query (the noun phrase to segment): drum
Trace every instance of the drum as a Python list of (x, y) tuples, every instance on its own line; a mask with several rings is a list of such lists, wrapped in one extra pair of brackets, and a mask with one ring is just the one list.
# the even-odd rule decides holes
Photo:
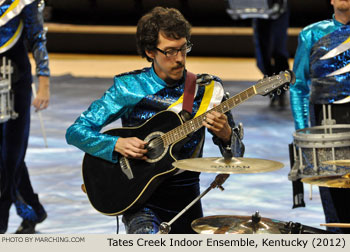
[(11, 88), (11, 77), (12, 69), (10, 61), (8, 62), (7, 63), (5, 57), (3, 57), (2, 62), (0, 69), (0, 123), (3, 123), (9, 120), (9, 119), (13, 119), (17, 118), (18, 114), (14, 111), (14, 99), (13, 94)]
[(350, 172), (350, 166), (340, 166), (323, 164), (322, 161), (335, 160), (339, 160), (350, 159), (350, 125), (346, 124), (334, 124), (332, 125), (326, 125), (318, 126), (297, 130), (293, 135), (294, 140), (293, 144), (294, 160), (294, 164), (288, 176), (290, 180), (294, 181), (298, 179), (306, 177), (334, 175), (343, 175)]
[(276, 19), (287, 10), (287, 0), (227, 0), (227, 12), (231, 17), (233, 19), (246, 19), (253, 18), (272, 19)]

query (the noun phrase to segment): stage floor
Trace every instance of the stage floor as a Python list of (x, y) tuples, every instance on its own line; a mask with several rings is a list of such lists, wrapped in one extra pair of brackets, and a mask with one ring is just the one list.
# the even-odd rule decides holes
[[(79, 114), (86, 109), (91, 102), (100, 97), (113, 81), (112, 75), (148, 65), (145, 60), (138, 60), (132, 57), (102, 56), (51, 55), (52, 83), (52, 97), (50, 107), (42, 113), (47, 136), (48, 148), (45, 148), (38, 115), (33, 111), (29, 143), (26, 159), (34, 188), (48, 212), (48, 219), (37, 226), (38, 233), (55, 234), (96, 233), (111, 234), (116, 232), (116, 218), (102, 215), (92, 208), (86, 196), (80, 189), (82, 183), (81, 168), (83, 153), (74, 147), (67, 144), (64, 137), (67, 127), (72, 124)], [(273, 172), (254, 174), (233, 174), (224, 184), (224, 192), (216, 189), (209, 192), (202, 200), (205, 216), (218, 215), (240, 215), (249, 216), (258, 211), (264, 217), (287, 222), (291, 221), (318, 228), (321, 223), (325, 223), (317, 187), (313, 187), (313, 200), (307, 198), (311, 187), (304, 185), (306, 208), (292, 209), (292, 185), (287, 176), (290, 168), (289, 163), (288, 144), (292, 142), (294, 129), (291, 113), (288, 106), (285, 110), (270, 108), (268, 97), (256, 96), (232, 110), (235, 120), (244, 124), (245, 135), (244, 140), (246, 150), (245, 157), (268, 159), (284, 163), (284, 168)], [(231, 59), (198, 58), (188, 63), (188, 69), (194, 72), (210, 72), (223, 78), (225, 89), (233, 95), (253, 85), (261, 76), (255, 65), (254, 59)], [(211, 135), (207, 134), (206, 145), (204, 151), (204, 157), (220, 157), (219, 150), (211, 144)], [(13, 233), (21, 221), (12, 207), (8, 232)], [(201, 173), (201, 188), (203, 192), (210, 184), (216, 174)], [(120, 233), (125, 233), (123, 225), (120, 220)], [(120, 127), (120, 121), (108, 127)]]

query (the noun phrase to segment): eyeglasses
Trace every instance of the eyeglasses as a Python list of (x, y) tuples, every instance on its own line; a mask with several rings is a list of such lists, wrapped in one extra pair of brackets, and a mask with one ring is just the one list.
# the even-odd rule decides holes
[(165, 50), (166, 51), (160, 49), (156, 47), (155, 49), (162, 53), (167, 57), (169, 58), (176, 57), (178, 54), (178, 52), (181, 52), (183, 55), (189, 53), (191, 51), (193, 44), (189, 42), (184, 46), (178, 49), (174, 48), (172, 48)]

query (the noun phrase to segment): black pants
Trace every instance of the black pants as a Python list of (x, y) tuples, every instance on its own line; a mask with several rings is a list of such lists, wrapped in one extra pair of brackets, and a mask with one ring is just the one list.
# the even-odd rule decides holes
[(289, 12), (287, 11), (275, 20), (265, 19), (253, 19), (254, 36), (255, 48), (257, 63), (257, 65), (261, 72), (265, 75), (271, 76), (273, 74), (277, 74), (281, 71), (289, 69), (288, 59), (287, 40), (287, 31), (289, 24)]
[(32, 78), (30, 63), (22, 39), (20, 39), (15, 46), (5, 53), (0, 55), (0, 59), (4, 56), (12, 61), (15, 69), (13, 78), (12, 89), (14, 93), (14, 109), (18, 114), (18, 118), (9, 120), (0, 125), (0, 188), (1, 192), (0, 201), (0, 231), (5, 232), (7, 229), (9, 214), (9, 210), (12, 204), (15, 203), (17, 212), (22, 218), (35, 221), (38, 216), (45, 211), (39, 201), (37, 194), (34, 193), (30, 180), (27, 167), (24, 161), (28, 143), (30, 123), (31, 91)]
[[(187, 171), (172, 177), (163, 182), (152, 195), (143, 208), (136, 211), (124, 214), (123, 219), (127, 233), (138, 234), (145, 234), (143, 233), (153, 234), (159, 232), (159, 225), (163, 222), (169, 222), (181, 211), (200, 194), (199, 181), (199, 174), (197, 173)], [(201, 202), (198, 201), (178, 219), (171, 225), (171, 234), (188, 234), (195, 233), (191, 226), (192, 221), (203, 216)]]
[[(322, 204), (325, 215), (326, 221), (328, 223), (350, 223), (350, 206), (349, 202), (350, 196), (350, 189), (319, 187)], [(350, 124), (350, 103), (344, 104), (336, 104), (332, 105), (332, 119), (335, 119), (337, 124)], [(310, 105), (310, 117), (312, 126), (321, 125), (322, 120), (323, 118), (322, 105), (316, 104)], [(339, 228), (335, 229), (328, 229), (335, 232), (346, 233), (350, 233), (350, 229), (346, 228)]]

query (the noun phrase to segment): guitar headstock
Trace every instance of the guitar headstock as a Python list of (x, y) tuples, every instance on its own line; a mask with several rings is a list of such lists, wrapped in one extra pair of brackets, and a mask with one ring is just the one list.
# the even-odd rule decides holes
[(264, 96), (274, 92), (280, 93), (282, 89), (286, 90), (288, 89), (290, 84), (294, 84), (295, 82), (295, 76), (293, 72), (289, 70), (284, 70), (286, 71), (281, 71), (278, 75), (274, 75), (269, 77), (266, 77), (258, 82), (255, 86), (255, 87), (257, 94), (263, 95)]

